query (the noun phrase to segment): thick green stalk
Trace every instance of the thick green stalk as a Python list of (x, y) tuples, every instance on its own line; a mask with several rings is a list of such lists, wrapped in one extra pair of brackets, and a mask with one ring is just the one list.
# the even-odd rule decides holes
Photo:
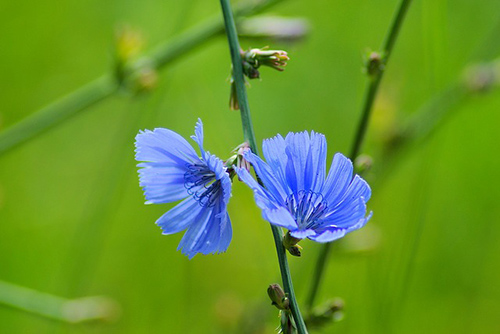
[[(113, 73), (109, 73), (100, 78), (37, 111), (21, 121), (0, 133), (0, 155), (13, 148), (33, 138), (67, 119), (112, 96), (119, 91), (120, 87)], [(217, 36), (224, 33), (224, 23), (217, 16), (182, 34), (170, 41), (157, 47), (148, 58), (152, 60), (153, 67), (157, 70), (178, 59)], [(235, 16), (240, 17), (258, 13), (284, 0), (260, 0), (256, 2), (251, 1), (238, 7), (235, 11)], [(135, 68), (134, 64), (129, 68)]]
[[(353, 161), (359, 154), (367, 128), (373, 106), (378, 90), (381, 81), (390, 56), (407, 11), (411, 3), (411, 0), (401, 0), (391, 25), (385, 38), (380, 54), (382, 58), (382, 67), (374, 74), (370, 78), (364, 98), (362, 110), (362, 115), (356, 132), (354, 141), (351, 150), (350, 157)], [(322, 246), (316, 265), (313, 280), (307, 302), (308, 312), (314, 305), (315, 299), (324, 273), (331, 245), (331, 243), (327, 243)]]
[[(220, 0), (229, 44), (233, 69), (233, 79), (236, 86), (236, 91), (240, 109), (244, 138), (249, 144), (254, 153), (258, 155), (258, 151), (252, 124), (246, 90), (239, 44), (237, 33), (229, 0)], [(287, 260), (286, 251), (283, 245), (283, 233), (279, 227), (272, 225), (271, 226), (277, 252), (278, 258), (284, 289), (287, 294), (290, 301), (290, 308), (299, 333), (303, 334), (308, 333), (297, 303)]]

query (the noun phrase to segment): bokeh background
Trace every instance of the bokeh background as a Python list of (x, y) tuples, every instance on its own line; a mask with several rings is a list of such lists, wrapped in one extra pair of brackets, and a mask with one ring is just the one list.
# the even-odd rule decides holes
[[(220, 36), (159, 72), (158, 87), (142, 95), (119, 94), (83, 112), (46, 133), (0, 156), (0, 280), (66, 298), (102, 295), (118, 302), (122, 313), (115, 321), (70, 325), (0, 305), (0, 333), (272, 333), (278, 324), (277, 310), (271, 306), (266, 294), (267, 284), (279, 282), (278, 265), (269, 226), (261, 218), (250, 191), (237, 182), (229, 208), (235, 234), (227, 254), (196, 257), (190, 261), (175, 249), (182, 235), (162, 236), (154, 221), (173, 205), (146, 206), (138, 182), (133, 150), (134, 137), (140, 128), (168, 127), (188, 138), (199, 116), (205, 124), (206, 148), (224, 159), (243, 140), (239, 114), (228, 110), (229, 53), (225, 36)], [(322, 329), (323, 333), (500, 333), (500, 233), (499, 126), (500, 92), (496, 90), (472, 94), (454, 104), (433, 107), (449, 115), (427, 138), (404, 147), (402, 154), (386, 156), (388, 138), (434, 98), (463, 79), (463, 71), (470, 63), (490, 61), (500, 55), (500, 2), (492, 0), (478, 2), (466, 0), (445, 1), (415, 0), (409, 11), (382, 84), (363, 152), (373, 156), (374, 166), (367, 176), (374, 194), (368, 205), (375, 215), (364, 230), (353, 233), (335, 245), (317, 302), (340, 296), (345, 302), (344, 320)], [(1, 1), (0, 6), (0, 130), (13, 125), (54, 100), (93, 80), (111, 68), (115, 27), (123, 23), (142, 32), (148, 49), (219, 13), (219, 1), (75, 1)], [(398, 1), (394, 0), (306, 1), (289, 0), (267, 12), (310, 21), (309, 36), (298, 42), (242, 39), (242, 47), (269, 45), (288, 50), (291, 59), (285, 73), (262, 69), (262, 81), (252, 81), (249, 94), (257, 140), (291, 131), (314, 130), (327, 135), (330, 161), (336, 151), (348, 154), (359, 117), (366, 78), (362, 72), (364, 52), (380, 46)], [(304, 240), (303, 257), (289, 259), (299, 301), (306, 298), (319, 245)]]

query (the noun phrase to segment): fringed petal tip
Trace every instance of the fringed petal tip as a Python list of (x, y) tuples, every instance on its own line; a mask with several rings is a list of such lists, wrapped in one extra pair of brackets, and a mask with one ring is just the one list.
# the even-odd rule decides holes
[(191, 139), (195, 141), (198, 145), (202, 156), (203, 158), (205, 155), (205, 151), (203, 146), (204, 138), (203, 124), (201, 119), (199, 117), (198, 120), (195, 126), (195, 134), (191, 136)]
[(317, 242), (321, 243), (325, 243), (333, 241), (341, 238), (344, 237), (347, 232), (346, 229), (336, 229), (332, 230), (327, 230), (323, 232), (319, 233), (314, 236), (307, 237), (310, 239)]

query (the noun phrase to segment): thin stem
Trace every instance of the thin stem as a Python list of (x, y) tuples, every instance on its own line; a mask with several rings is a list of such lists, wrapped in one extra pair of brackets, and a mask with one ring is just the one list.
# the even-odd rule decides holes
[(16, 285), (2, 281), (0, 281), (0, 304), (2, 304), (51, 319), (72, 323), (78, 323), (90, 321), (105, 321), (116, 316), (117, 310), (117, 306), (115, 302), (103, 297), (90, 297), (75, 299), (71, 300)]
[(113, 95), (119, 88), (118, 83), (109, 76), (104, 76), (41, 109), (23, 120), (0, 133), (0, 154), (4, 153), (10, 149), (30, 139), (79, 112), (84, 110), (100, 102)]
[[(379, 86), (385, 70), (379, 70), (371, 79), (365, 94), (362, 112), (362, 116), (356, 132), (355, 139), (351, 151), (350, 157), (353, 161), (357, 156), (361, 148), (367, 128), (375, 98), (377, 94)], [(381, 53), (383, 60), (384, 69), (386, 68), (390, 56), (407, 11), (412, 0), (401, 0), (395, 16), (394, 17), (390, 28), (387, 34), (382, 47)]]
[[(251, 119), (243, 72), (242, 63), (238, 38), (229, 0), (220, 0), (222, 10), (225, 23), (233, 68), (233, 79), (235, 83), (237, 96), (240, 108), (244, 138), (249, 144), (254, 153), (258, 154), (256, 142)], [(290, 301), (290, 308), (297, 327), (298, 333), (303, 334), (308, 333), (298, 305), (295, 295), (285, 249), (282, 242), (283, 236), (282, 230), (278, 226), (271, 225), (271, 227), (275, 243), (284, 289), (287, 294)]]
[[(120, 86), (111, 72), (37, 111), (23, 120), (0, 133), (0, 155), (17, 146), (33, 138), (58, 124), (112, 96), (120, 91)], [(217, 36), (224, 33), (224, 24), (219, 16), (212, 18), (180, 35), (172, 40), (157, 47), (148, 58), (152, 61), (152, 66), (157, 70), (178, 59)], [(256, 2), (251, 1), (240, 6), (235, 10), (235, 17), (241, 17), (258, 13), (284, 0), (261, 0)], [(131, 69), (137, 67), (132, 64)]]
[[(405, 15), (411, 3), (411, 0), (401, 0), (398, 7), (390, 27), (385, 38), (381, 51), (383, 68), (370, 78), (364, 98), (362, 110), (362, 115), (356, 132), (350, 155), (351, 160), (354, 160), (358, 155), (361, 148), (370, 118), (371, 113), (378, 90), (381, 81), (390, 56), (405, 17)], [(328, 257), (329, 251), (331, 247), (331, 243), (327, 243), (322, 246), (316, 265), (313, 280), (309, 296), (307, 300), (308, 312), (313, 307), (318, 290), (322, 280)]]

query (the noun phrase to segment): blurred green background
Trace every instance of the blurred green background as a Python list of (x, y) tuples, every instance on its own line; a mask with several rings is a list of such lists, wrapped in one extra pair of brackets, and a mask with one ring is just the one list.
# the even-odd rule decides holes
[[(224, 35), (162, 70), (156, 90), (139, 96), (120, 94), (84, 112), (39, 137), (0, 156), (0, 280), (68, 298), (103, 295), (118, 301), (122, 313), (115, 322), (70, 325), (0, 305), (0, 333), (272, 333), (278, 324), (277, 312), (266, 296), (266, 286), (279, 281), (278, 264), (268, 223), (264, 223), (248, 189), (236, 182), (229, 210), (235, 235), (227, 253), (215, 256), (197, 256), (191, 261), (175, 250), (182, 235), (162, 236), (154, 221), (173, 205), (145, 206), (135, 167), (133, 142), (138, 129), (168, 127), (188, 138), (198, 117), (204, 121), (206, 148), (224, 159), (243, 140), (239, 114), (228, 110), (229, 51)], [(374, 156), (375, 168), (367, 177), (374, 191), (368, 207), (375, 213), (368, 226), (335, 245), (318, 302), (337, 296), (345, 301), (345, 319), (321, 330), (325, 333), (499, 333), (500, 293), (500, 205), (499, 153), (500, 93), (494, 90), (469, 97), (449, 110), (451, 116), (425, 141), (407, 148), (404, 154), (386, 164), (380, 148), (392, 128), (416, 113), (426, 102), (462, 78), (464, 68), (471, 62), (488, 61), (500, 56), (500, 2), (493, 0), (477, 2), (466, 0), (445, 1), (415, 0), (409, 11), (382, 84), (363, 152)], [(143, 33), (150, 48), (219, 12), (219, 1), (75, 1), (20, 1), (0, 2), (0, 130), (9, 127), (49, 103), (96, 78), (111, 68), (113, 38), (116, 24), (127, 24)], [(312, 130), (326, 134), (329, 145), (329, 161), (335, 152), (348, 153), (358, 120), (366, 79), (361, 70), (364, 52), (380, 46), (398, 1), (307, 1), (289, 0), (273, 8), (270, 13), (308, 18), (311, 27), (308, 37), (297, 43), (241, 40), (242, 48), (269, 45), (288, 50), (291, 59), (285, 73), (262, 69), (262, 81), (251, 81), (250, 100), (257, 140), (291, 131)], [(304, 240), (303, 257), (289, 259), (299, 302), (306, 298), (319, 245)]]

